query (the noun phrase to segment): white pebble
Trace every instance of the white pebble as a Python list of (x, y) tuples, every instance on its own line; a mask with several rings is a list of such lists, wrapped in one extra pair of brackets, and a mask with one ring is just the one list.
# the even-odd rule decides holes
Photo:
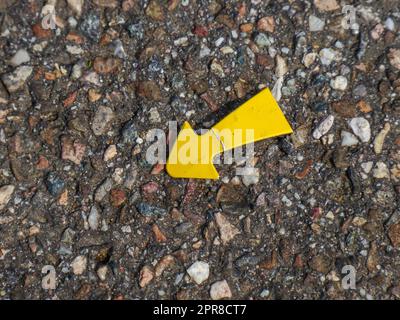
[(218, 281), (212, 284), (211, 287), (210, 292), (210, 296), (212, 300), (219, 300), (225, 298), (231, 298), (232, 296), (232, 294), (229, 286), (226, 280), (221, 280), (223, 281)]
[(74, 274), (77, 275), (81, 275), (86, 269), (87, 263), (87, 259), (85, 256), (81, 255), (76, 257), (71, 264), (72, 269)]
[(351, 133), (346, 131), (342, 131), (341, 133), (342, 143), (341, 141), (341, 146), (353, 146), (358, 144), (358, 139)]
[(324, 21), (317, 17), (313, 15), (310, 15), (309, 20), (309, 30), (312, 32), (316, 32), (321, 31), (323, 30), (325, 25), (325, 21)]
[(319, 139), (327, 133), (331, 128), (334, 122), (334, 117), (333, 115), (329, 115), (326, 119), (322, 121), (314, 131), (313, 134), (314, 139)]
[(193, 281), (194, 281), (198, 284), (200, 284), (209, 278), (209, 267), (208, 263), (200, 261), (198, 261), (194, 263), (187, 269), (187, 272)]
[(390, 174), (387, 165), (383, 162), (379, 162), (376, 164), (376, 168), (373, 170), (373, 174), (374, 178), (379, 179), (390, 178)]
[(15, 67), (30, 61), (30, 57), (28, 52), (24, 49), (19, 49), (10, 60), (10, 64)]
[(327, 66), (331, 64), (333, 61), (337, 59), (337, 53), (335, 50), (328, 48), (324, 48), (319, 52), (319, 56), (322, 64)]
[(371, 130), (369, 122), (364, 118), (360, 117), (356, 117), (358, 118), (353, 118), (349, 123), (349, 124), (355, 135), (359, 137), (362, 142), (367, 142), (370, 140), (371, 136)]
[(337, 76), (337, 77), (333, 79), (330, 81), (330, 85), (333, 89), (341, 91), (345, 91), (346, 90), (348, 85), (348, 81), (346, 77), (342, 76)]

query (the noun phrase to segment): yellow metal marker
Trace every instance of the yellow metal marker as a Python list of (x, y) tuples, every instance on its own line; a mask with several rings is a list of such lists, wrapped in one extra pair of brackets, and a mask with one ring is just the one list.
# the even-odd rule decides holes
[(213, 158), (220, 153), (233, 149), (246, 144), (273, 137), (293, 133), (292, 129), (286, 119), (269, 89), (264, 89), (235, 110), (215, 125), (208, 131), (204, 134), (200, 135), (196, 134), (188, 122), (184, 123), (180, 132), (172, 148), (166, 165), (166, 169), (169, 175), (175, 178), (219, 179), (219, 175), (213, 163)]

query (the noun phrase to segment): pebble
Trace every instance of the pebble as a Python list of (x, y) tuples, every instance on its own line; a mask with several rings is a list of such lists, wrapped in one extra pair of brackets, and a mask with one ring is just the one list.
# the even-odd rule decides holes
[(274, 33), (275, 27), (275, 21), (273, 16), (268, 16), (261, 18), (257, 23), (257, 29), (260, 31)]
[(352, 133), (346, 131), (342, 131), (341, 133), (342, 143), (341, 141), (341, 146), (352, 146), (357, 145), (359, 141), (358, 140)]
[(364, 118), (360, 117), (356, 117), (349, 121), (349, 124), (355, 135), (363, 142), (367, 142), (370, 140), (371, 136), (371, 130), (369, 122)]
[(66, 45), (66, 51), (71, 54), (74, 55), (79, 55), (83, 53), (84, 53), (84, 51), (81, 47), (73, 45)]
[(315, 61), (317, 57), (317, 54), (315, 53), (309, 53), (304, 55), (302, 62), (306, 68), (310, 67)]
[(21, 66), (17, 68), (11, 73), (2, 76), (2, 80), (7, 89), (10, 93), (16, 92), (17, 91), (23, 87), (27, 79), (29, 78), (33, 71), (33, 68), (29, 66)]
[(241, 173), (242, 173), (242, 176), (241, 176), (243, 184), (246, 186), (248, 186), (256, 184), (259, 182), (259, 170), (255, 168), (249, 167), (245, 167)]
[(93, 133), (97, 136), (101, 135), (106, 133), (110, 126), (111, 121), (114, 119), (114, 114), (113, 110), (109, 107), (104, 106), (100, 106), (97, 110), (94, 117), (93, 122), (91, 128), (92, 126)]
[(98, 202), (102, 201), (105, 196), (111, 191), (112, 185), (112, 180), (109, 178), (108, 178), (96, 189), (95, 196), (95, 200)]
[(108, 267), (107, 265), (103, 265), (98, 268), (97, 273), (98, 276), (101, 281), (105, 281), (107, 278)]
[(336, 77), (330, 81), (330, 86), (335, 90), (344, 91), (346, 90), (348, 85), (348, 81), (346, 77), (342, 76), (338, 76)]
[(113, 144), (109, 146), (108, 147), (104, 153), (103, 158), (104, 161), (106, 162), (114, 158), (117, 154), (117, 148), (115, 144)]
[(79, 256), (78, 256), (72, 261), (71, 266), (74, 274), (77, 275), (81, 275), (85, 272), (87, 265), (87, 257), (82, 255), (81, 255)]
[(388, 231), (388, 235), (391, 241), (392, 245), (396, 248), (400, 248), (400, 223), (397, 223), (390, 226)]
[(279, 55), (277, 55), (276, 58), (276, 66), (275, 75), (279, 78), (284, 77), (284, 75), (288, 72), (288, 68), (285, 59), (283, 58)]
[(255, 38), (255, 41), (258, 47), (263, 48), (271, 45), (272, 44), (270, 40), (267, 35), (263, 33), (259, 33)]
[(208, 279), (209, 275), (209, 264), (205, 262), (201, 261), (197, 261), (191, 265), (187, 270), (187, 272), (193, 281), (197, 283), (199, 285)]
[(30, 61), (30, 57), (28, 52), (24, 49), (19, 49), (10, 60), (9, 62), (12, 66), (16, 67), (20, 65)]
[(374, 141), (374, 150), (376, 154), (381, 154), (383, 146), (384, 141), (391, 128), (390, 124), (389, 123), (385, 123), (384, 128), (379, 132)]
[(387, 166), (384, 162), (378, 162), (376, 165), (375, 169), (373, 171), (373, 177), (377, 179), (383, 179), (387, 178), (388, 179), (390, 178), (390, 174), (389, 170)]
[(326, 12), (334, 11), (340, 9), (340, 5), (338, 4), (337, 0), (314, 0), (314, 4), (319, 11)]
[(222, 281), (218, 281), (212, 284), (210, 290), (210, 296), (212, 300), (220, 300), (225, 298), (229, 298), (228, 299), (232, 297), (232, 294), (229, 286), (226, 280), (220, 280)]
[(56, 196), (60, 195), (64, 188), (65, 184), (65, 182), (58, 176), (53, 172), (52, 172), (48, 174), (48, 175), (45, 182), (46, 184), (46, 186), (49, 192), (52, 196)]
[(97, 230), (99, 226), (99, 223), (100, 215), (96, 206), (92, 206), (90, 212), (89, 216), (88, 217), (88, 222), (90, 229), (95, 230)]
[(90, 39), (96, 42), (98, 42), (100, 38), (101, 32), (101, 30), (100, 19), (98, 15), (92, 12), (88, 14), (88, 15), (80, 25), (80, 30)]
[(400, 49), (396, 49), (392, 48), (389, 50), (388, 57), (389, 61), (392, 66), (397, 69), (400, 70)]
[(230, 242), (236, 235), (240, 233), (239, 229), (232, 225), (229, 221), (223, 214), (219, 212), (215, 214), (215, 217), (216, 223), (219, 229), (221, 239), (224, 245)]
[(153, 269), (149, 266), (144, 266), (141, 270), (139, 276), (139, 286), (142, 288), (146, 287), (153, 279), (154, 278), (154, 274)]
[(333, 115), (329, 115), (328, 117), (321, 122), (313, 132), (313, 138), (315, 139), (319, 139), (327, 133), (331, 128), (334, 122), (334, 117)]
[(147, 204), (149, 203), (141, 202), (136, 207), (140, 214), (141, 214), (148, 217), (158, 216), (162, 216), (166, 214), (168, 212), (163, 208), (161, 208), (154, 206)]
[(321, 20), (321, 19), (313, 15), (310, 15), (309, 18), (309, 30), (312, 32), (316, 32), (321, 31), (324, 29), (325, 25), (325, 21)]
[(0, 210), (2, 210), (8, 203), (14, 191), (15, 187), (14, 185), (5, 185), (1, 187), (0, 188)]
[(334, 50), (330, 48), (323, 48), (319, 53), (320, 60), (323, 65), (328, 66), (334, 61), (337, 60), (337, 52)]
[(365, 162), (361, 164), (361, 167), (366, 174), (368, 174), (372, 169), (373, 165), (373, 161), (367, 161), (369, 162)]
[(82, 9), (84, 2), (84, 0), (67, 0), (68, 5), (75, 13), (78, 17), (80, 17), (82, 13)]
[(388, 17), (385, 21), (385, 28), (390, 31), (394, 32), (396, 27), (394, 22), (392, 18), (390, 17)]
[(81, 143), (77, 141), (72, 141), (72, 139), (67, 137), (62, 137), (61, 142), (62, 146), (62, 150), (61, 157), (64, 160), (69, 160), (78, 165), (80, 165), (81, 162), (84, 156), (86, 148), (86, 146)]
[(133, 121), (130, 121), (125, 124), (124, 125), (122, 129), (122, 139), (123, 143), (128, 144), (133, 144), (137, 138), (138, 136), (137, 130), (135, 125)]

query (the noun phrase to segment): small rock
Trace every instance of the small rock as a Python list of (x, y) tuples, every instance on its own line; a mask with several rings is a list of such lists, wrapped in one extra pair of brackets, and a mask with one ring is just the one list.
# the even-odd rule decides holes
[(23, 87), (26, 81), (32, 73), (33, 69), (32, 67), (28, 66), (22, 66), (17, 68), (11, 73), (3, 75), (2, 78), (4, 84), (9, 92), (12, 93), (17, 91)]
[(199, 285), (203, 282), (208, 279), (209, 275), (209, 264), (205, 262), (199, 261), (198, 261), (194, 263), (187, 269), (187, 272), (193, 281), (194, 281)]
[(154, 107), (149, 110), (149, 119), (151, 123), (157, 123), (161, 122), (161, 118), (159, 113), (156, 107)]
[(96, 42), (98, 42), (100, 38), (101, 32), (101, 25), (99, 16), (96, 13), (92, 12), (93, 13), (89, 13), (89, 14), (86, 18), (80, 25), (80, 30), (92, 40)]
[(98, 276), (101, 281), (105, 281), (107, 277), (108, 267), (107, 265), (103, 265), (98, 268), (97, 273)]
[(97, 230), (99, 226), (99, 223), (100, 215), (96, 206), (92, 206), (90, 213), (88, 217), (88, 222), (90, 229), (95, 230)]
[(30, 61), (30, 57), (28, 52), (24, 49), (19, 49), (14, 55), (9, 62), (12, 66), (16, 67), (20, 65)]
[(114, 72), (118, 70), (120, 64), (120, 60), (116, 58), (110, 58), (112, 57), (106, 58), (100, 57), (96, 57), (93, 63), (93, 68), (97, 73), (102, 74), (106, 74)]
[(245, 186), (248, 186), (256, 184), (259, 182), (259, 177), (260, 177), (258, 169), (251, 167), (243, 167), (245, 168), (241, 168), (241, 175), (242, 181)]
[(163, 243), (167, 241), (167, 239), (165, 235), (164, 235), (160, 229), (157, 224), (153, 224), (152, 227), (152, 229), (156, 242), (161, 243)]
[(385, 22), (385, 28), (392, 32), (395, 31), (395, 24), (392, 18), (390, 17), (388, 17)]
[(11, 198), (12, 193), (14, 192), (15, 186), (11, 185), (5, 185), (0, 188), (0, 210), (2, 210), (7, 204)]
[(93, 120), (92, 127), (93, 133), (97, 136), (104, 134), (109, 128), (111, 122), (114, 118), (114, 114), (113, 110), (109, 107), (104, 106), (100, 106), (97, 111), (95, 115)]
[(335, 11), (336, 10), (340, 9), (340, 7), (336, 0), (314, 0), (314, 4), (317, 8), (319, 10), (323, 12)]
[(386, 178), (388, 179), (390, 178), (390, 174), (389, 170), (387, 166), (384, 162), (378, 162), (376, 165), (375, 169), (373, 171), (373, 177), (377, 179), (382, 179)]
[(275, 27), (275, 21), (273, 16), (268, 16), (260, 19), (257, 23), (257, 28), (259, 31), (266, 32), (274, 33)]
[(72, 262), (71, 265), (73, 272), (75, 275), (79, 275), (83, 274), (86, 269), (87, 265), (87, 260), (86, 256), (80, 255), (81, 256), (77, 256)]
[(267, 35), (263, 33), (259, 33), (255, 38), (255, 41), (258, 47), (263, 48), (271, 45), (271, 41), (270, 40), (267, 36)]
[(126, 200), (127, 199), (125, 191), (124, 191), (120, 189), (113, 189), (110, 194), (110, 197), (111, 203), (113, 207), (120, 207)]
[(279, 55), (277, 55), (276, 58), (276, 66), (275, 75), (279, 78), (283, 77), (288, 71), (288, 68), (285, 59), (283, 58)]
[(66, 45), (66, 51), (71, 54), (74, 55), (79, 55), (83, 53), (84, 53), (84, 51), (81, 47), (73, 45)]
[(137, 91), (138, 95), (147, 99), (151, 101), (161, 101), (162, 97), (161, 92), (157, 84), (153, 81), (143, 81), (138, 84)]
[(117, 149), (115, 144), (113, 144), (109, 146), (104, 153), (103, 158), (104, 161), (106, 162), (114, 158), (117, 154)]
[(313, 138), (315, 139), (319, 139), (327, 133), (331, 128), (334, 122), (334, 117), (333, 115), (329, 115), (326, 119), (321, 122), (313, 132)]
[(220, 300), (225, 298), (229, 298), (228, 299), (232, 297), (232, 294), (229, 286), (226, 280), (221, 280), (223, 281), (218, 281), (212, 284), (210, 290), (210, 296), (212, 300)]
[(228, 221), (228, 220), (223, 214), (219, 212), (215, 214), (215, 217), (216, 223), (219, 229), (221, 239), (224, 245), (225, 244), (226, 244), (232, 240), (236, 235), (240, 233), (239, 229), (238, 229)]
[(397, 69), (400, 70), (400, 49), (396, 49), (392, 48), (389, 50), (388, 57), (389, 61), (392, 66)]
[(149, 266), (145, 266), (141, 269), (139, 277), (139, 286), (142, 288), (146, 287), (153, 279), (154, 277), (154, 273), (151, 267)]
[(84, 1), (85, 0), (67, 0), (68, 6), (75, 12), (78, 17), (80, 17), (82, 13), (82, 9)]
[(389, 123), (385, 123), (384, 127), (379, 133), (376, 137), (374, 141), (374, 150), (376, 154), (380, 154), (382, 151), (383, 145), (385, 138), (389, 132), (391, 127)]
[(145, 11), (146, 15), (153, 19), (157, 21), (163, 21), (164, 19), (164, 14), (163, 9), (157, 0), (152, 0), (147, 6)]
[(341, 141), (341, 146), (353, 146), (358, 144), (358, 139), (351, 133), (346, 131), (342, 131), (341, 133), (342, 143)]
[(327, 274), (330, 270), (331, 265), (332, 261), (331, 260), (328, 256), (322, 255), (317, 255), (316, 257), (315, 255), (309, 263), (310, 268), (318, 272), (320, 272), (324, 274)]
[(140, 214), (141, 214), (148, 217), (161, 216), (165, 215), (168, 212), (163, 208), (161, 208), (150, 205), (148, 203), (142, 202), (136, 206), (136, 207)]
[(330, 81), (330, 86), (335, 90), (344, 91), (346, 90), (348, 85), (348, 81), (346, 77), (342, 76), (338, 76), (336, 77)]
[(86, 146), (81, 143), (77, 141), (72, 141), (72, 139), (67, 137), (62, 137), (61, 141), (62, 145), (62, 151), (61, 158), (64, 160), (69, 160), (78, 165), (80, 164), (82, 160), (85, 153), (86, 147)]
[(118, 5), (119, 0), (93, 0), (94, 3), (100, 7), (112, 8), (116, 8)]
[(156, 277), (160, 277), (166, 269), (167, 268), (172, 265), (175, 261), (175, 260), (174, 256), (170, 255), (165, 255), (167, 256), (163, 256), (157, 263), (155, 267), (155, 275)]
[(385, 30), (384, 31), (384, 26), (382, 24), (378, 23), (373, 29), (371, 32), (371, 35), (372, 39), (377, 40), (381, 37)]
[(350, 126), (356, 136), (359, 137), (362, 142), (367, 142), (370, 140), (371, 136), (371, 131), (369, 122), (364, 118), (360, 117), (356, 118), (353, 118), (349, 123)]
[(312, 32), (316, 32), (321, 31), (323, 30), (325, 25), (325, 21), (324, 21), (317, 17), (313, 15), (310, 15), (309, 18), (309, 30)]
[(304, 65), (304, 66), (308, 68), (309, 67), (314, 63), (317, 57), (317, 54), (315, 53), (309, 53), (304, 55), (302, 62)]
[(96, 189), (95, 196), (95, 200), (98, 202), (102, 201), (103, 198), (111, 191), (112, 185), (112, 180), (109, 178), (108, 178)]
[(397, 248), (400, 248), (400, 223), (395, 224), (391, 225), (388, 231), (388, 235), (390, 239), (393, 246)]
[(366, 174), (368, 174), (372, 169), (373, 165), (373, 161), (367, 161), (369, 162), (365, 162), (361, 164), (361, 167)]
[(47, 177), (45, 182), (46, 184), (46, 186), (49, 192), (52, 196), (56, 196), (60, 195), (64, 188), (65, 184), (63, 180), (54, 173), (52, 172), (53, 173), (49, 173)]
[(323, 65), (329, 66), (333, 61), (337, 60), (337, 52), (334, 50), (330, 48), (323, 48), (319, 53), (320, 60)]

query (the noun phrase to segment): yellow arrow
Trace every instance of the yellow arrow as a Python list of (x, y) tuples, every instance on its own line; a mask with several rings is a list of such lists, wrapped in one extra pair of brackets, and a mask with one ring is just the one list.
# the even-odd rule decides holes
[(188, 122), (184, 123), (180, 132), (172, 148), (166, 165), (166, 169), (169, 175), (175, 178), (219, 179), (219, 175), (213, 163), (214, 157), (219, 154), (246, 144), (273, 137), (292, 133), (293, 131), (271, 93), (269, 89), (264, 89), (235, 110), (215, 125), (208, 131), (204, 134), (200, 135), (196, 134)]

